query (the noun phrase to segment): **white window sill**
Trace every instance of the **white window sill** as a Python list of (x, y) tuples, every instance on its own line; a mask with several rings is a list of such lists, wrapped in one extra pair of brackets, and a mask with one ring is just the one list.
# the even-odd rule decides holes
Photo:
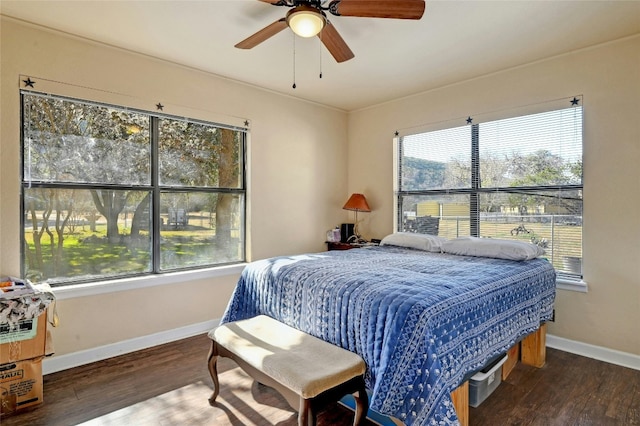
[(556, 278), (556, 288), (558, 289), (572, 291), (587, 293), (588, 291), (587, 283), (581, 280), (573, 280), (562, 278)]
[[(239, 275), (247, 264), (245, 263), (201, 270), (187, 271), (140, 277), (135, 277), (117, 280), (97, 282), (55, 287), (52, 289), (55, 295), (57, 300), (69, 299), (110, 293), (178, 283), (210, 278), (233, 275)], [(581, 280), (580, 281), (557, 278), (556, 283), (556, 289), (580, 292), (586, 293), (588, 290), (587, 283)]]
[(246, 265), (246, 263), (238, 264), (198, 270), (176, 272), (164, 274), (129, 278), (107, 281), (101, 281), (65, 286), (60, 286), (52, 288), (57, 300), (69, 299), (110, 293), (158, 286), (231, 275), (239, 275)]

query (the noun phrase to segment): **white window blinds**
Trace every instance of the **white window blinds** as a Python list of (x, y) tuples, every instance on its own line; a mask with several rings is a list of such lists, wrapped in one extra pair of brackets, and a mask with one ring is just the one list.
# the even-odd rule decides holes
[(546, 255), (562, 277), (579, 280), (582, 276), (582, 107), (578, 98), (568, 101), (569, 107), (474, 124), (470, 116), (465, 125), (446, 129), (407, 135), (400, 138), (398, 146), (398, 229), (403, 231), (436, 233), (449, 238), (467, 235), (524, 240), (545, 248)]

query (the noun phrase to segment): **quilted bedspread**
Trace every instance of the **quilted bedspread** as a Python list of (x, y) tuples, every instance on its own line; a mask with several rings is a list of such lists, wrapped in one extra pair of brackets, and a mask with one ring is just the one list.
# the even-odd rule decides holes
[(504, 352), (516, 342), (539, 327), (540, 323), (551, 319), (555, 294), (555, 271), (547, 260), (514, 261), (433, 253), (388, 246), (273, 258), (254, 262), (245, 267), (221, 322), (227, 322), (265, 314), (291, 326), (360, 355), (367, 363), (366, 382), (371, 392), (371, 408), (383, 414), (395, 416), (407, 425), (459, 424), (449, 393), (461, 384), (465, 375), (479, 369), (492, 358)]

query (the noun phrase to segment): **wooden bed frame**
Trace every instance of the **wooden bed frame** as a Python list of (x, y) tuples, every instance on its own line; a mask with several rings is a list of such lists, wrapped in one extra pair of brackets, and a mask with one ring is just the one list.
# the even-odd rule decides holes
[[(537, 330), (527, 336), (520, 342), (514, 346), (515, 351), (509, 351), (509, 355), (516, 354), (514, 359), (510, 359), (504, 364), (512, 367), (507, 371), (503, 371), (502, 379), (504, 380), (518, 361), (520, 361), (524, 364), (533, 366), (540, 369), (546, 362), (546, 323), (543, 323)], [(461, 426), (469, 426), (469, 382), (466, 381), (451, 393), (451, 397)], [(404, 426), (404, 423), (397, 419), (390, 417), (393, 422), (400, 426)]]
[[(540, 369), (546, 362), (546, 323), (544, 323), (534, 332), (527, 336), (515, 346), (519, 346), (519, 350), (512, 353), (519, 353), (519, 360), (524, 364), (533, 366)], [(450, 394), (459, 419), (461, 426), (469, 426), (469, 386), (468, 381), (466, 381)], [(518, 360), (516, 354), (516, 359), (509, 361), (514, 367)], [(502, 379), (506, 378), (511, 370), (505, 372), (507, 373), (502, 375)]]

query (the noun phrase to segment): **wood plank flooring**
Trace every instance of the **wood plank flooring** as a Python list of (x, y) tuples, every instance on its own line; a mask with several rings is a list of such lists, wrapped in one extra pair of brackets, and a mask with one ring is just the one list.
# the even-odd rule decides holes
[[(212, 425), (293, 426), (297, 424), (297, 415), (277, 392), (254, 382), (230, 360), (222, 359), (219, 364), (222, 389), (215, 408), (208, 404), (212, 383), (207, 370), (206, 361), (210, 343), (205, 334), (195, 337), (44, 376), (44, 404), (0, 420), (2, 426), (25, 425), (144, 425)], [(477, 408), (470, 408), (470, 425), (640, 425), (640, 372), (548, 348), (546, 365), (541, 370), (519, 364), (491, 396)], [(352, 413), (336, 403), (319, 415), (318, 426), (346, 426), (352, 423)]]

